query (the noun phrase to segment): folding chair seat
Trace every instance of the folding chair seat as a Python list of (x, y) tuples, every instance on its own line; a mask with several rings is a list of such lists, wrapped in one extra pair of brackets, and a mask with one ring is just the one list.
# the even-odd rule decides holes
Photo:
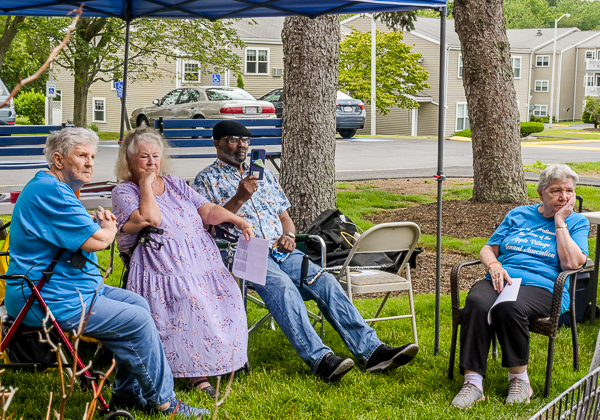
[[(569, 270), (559, 273), (555, 281), (551, 311), (550, 317), (537, 318), (530, 323), (529, 328), (531, 332), (549, 337), (544, 397), (548, 396), (550, 392), (555, 344), (559, 323), (559, 318), (561, 314), (562, 297), (565, 282), (570, 276), (571, 280), (569, 289), (570, 303), (567, 313), (570, 318), (573, 350), (573, 367), (574, 371), (579, 371), (579, 355), (576, 322), (575, 293), (578, 274), (584, 270), (589, 270), (588, 266), (575, 270)], [(463, 268), (480, 264), (480, 260), (456, 263), (452, 269), (450, 278), (451, 286), (452, 314), (452, 332), (448, 376), (451, 381), (453, 378), (459, 327), (461, 323), (463, 308), (460, 301), (460, 274)], [(495, 338), (493, 354), (496, 358), (497, 352)]]
[[(375, 293), (386, 292), (385, 296), (382, 301), (374, 316), (365, 320), (372, 325), (378, 321), (410, 318), (412, 323), (413, 341), (418, 344), (417, 332), (411, 281), (409, 261), (420, 237), (420, 229), (415, 223), (409, 222), (382, 223), (372, 227), (362, 234), (354, 245), (340, 270), (338, 278), (342, 286), (346, 288), (348, 296), (352, 302), (354, 294)], [(371, 270), (356, 272), (352, 266), (352, 258), (358, 254), (374, 254), (384, 252), (399, 252), (400, 263), (398, 273)], [(410, 314), (381, 317), (379, 316), (385, 305), (391, 293), (397, 291), (408, 291)]]

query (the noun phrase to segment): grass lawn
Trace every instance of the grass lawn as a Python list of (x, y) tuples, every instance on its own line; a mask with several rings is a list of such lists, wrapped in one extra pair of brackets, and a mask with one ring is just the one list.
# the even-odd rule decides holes
[[(504, 419), (527, 418), (585, 374), (591, 361), (598, 329), (587, 324), (578, 325), (581, 371), (573, 372), (570, 330), (565, 328), (559, 331), (550, 399), (542, 399), (548, 339), (533, 333), (529, 372), (535, 394), (531, 404), (510, 406), (504, 404), (507, 388), (507, 373), (498, 360), (490, 359), (487, 379), (484, 383), (486, 400), (466, 412), (448, 405), (461, 386), (463, 377), (457, 374), (452, 383), (447, 377), (451, 327), (450, 296), (441, 296), (441, 355), (433, 355), (435, 295), (421, 294), (415, 296), (420, 353), (413, 362), (388, 374), (372, 375), (357, 367), (338, 384), (328, 384), (311, 375), (309, 370), (297, 356), (279, 329), (273, 330), (264, 325), (250, 337), (249, 354), (252, 373), (234, 381), (231, 394), (219, 413), (218, 418), (225, 418), (225, 410), (231, 419), (378, 419)], [(427, 194), (407, 196), (382, 191), (369, 184), (358, 186), (351, 183), (338, 183), (338, 207), (365, 230), (372, 224), (365, 219), (371, 214), (380, 210), (435, 202), (435, 197)], [(56, 370), (36, 374), (8, 370), (1, 375), (2, 385), (20, 388), (8, 411), (15, 414), (12, 418), (45, 419), (50, 391), (54, 394), (53, 407), (58, 408), (56, 396), (61, 390)], [(400, 346), (412, 340), (409, 320), (379, 322), (375, 327), (383, 342)], [(459, 239), (443, 237), (443, 248), (476, 254), (488, 238)], [(77, 385), (72, 399), (68, 405), (66, 418), (80, 419), (91, 395)], [(203, 394), (187, 390), (184, 382), (176, 380), (176, 392), (185, 402), (209, 408), (212, 402)], [(352, 356), (331, 325), (326, 323), (324, 340), (339, 356)], [(593, 210), (600, 210), (600, 192), (596, 188), (578, 187), (577, 192), (585, 197), (585, 206)], [(444, 189), (445, 199), (468, 199), (473, 193), (468, 184)], [(406, 295), (389, 299), (385, 312), (389, 314), (409, 309)], [(357, 308), (366, 316), (373, 314), (379, 302), (373, 299), (355, 300)], [(114, 261), (114, 272), (106, 282), (118, 286), (122, 265), (118, 258)], [(248, 314), (249, 322), (253, 323), (265, 314), (264, 310), (250, 304)], [(423, 235), (422, 246), (435, 248), (435, 238), (431, 235)], [(107, 266), (110, 252), (104, 251), (98, 254), (100, 265)], [(154, 418), (142, 413), (135, 413), (136, 419), (143, 420)], [(537, 196), (534, 185), (528, 185), (529, 196)], [(1, 216), (4, 222), (11, 217)], [(94, 366), (103, 370), (107, 366)]]

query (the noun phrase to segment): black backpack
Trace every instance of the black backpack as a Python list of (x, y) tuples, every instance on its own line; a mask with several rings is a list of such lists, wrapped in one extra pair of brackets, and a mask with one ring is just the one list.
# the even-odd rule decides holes
[[(311, 235), (318, 235), (325, 241), (326, 249), (327, 267), (342, 266), (358, 238), (358, 230), (355, 223), (338, 209), (329, 209), (320, 214), (315, 220), (312, 225), (308, 227), (305, 233)], [(395, 252), (360, 254), (355, 255), (352, 260), (350, 266), (384, 266), (383, 270), (395, 273), (400, 269), (400, 265), (406, 251)], [(310, 259), (314, 262), (320, 262), (321, 254), (320, 245), (315, 241), (308, 241), (307, 246), (307, 252)], [(415, 248), (409, 261), (411, 269), (416, 267), (416, 257), (422, 252), (422, 248)]]

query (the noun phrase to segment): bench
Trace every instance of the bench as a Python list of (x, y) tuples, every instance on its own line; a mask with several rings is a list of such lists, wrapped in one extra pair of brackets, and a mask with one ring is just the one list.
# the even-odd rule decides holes
[(33, 169), (47, 169), (48, 165), (45, 159), (41, 160), (8, 160), (8, 158), (13, 158), (19, 156), (43, 156), (47, 137), (51, 132), (59, 130), (66, 127), (66, 123), (61, 125), (4, 125), (0, 126), (0, 170)]
[[(211, 148), (205, 153), (191, 153), (185, 154), (171, 153), (170, 157), (175, 159), (184, 158), (216, 158), (212, 132), (213, 127), (222, 120), (210, 119), (165, 119), (161, 117), (154, 121), (154, 126), (165, 138), (172, 148)], [(258, 146), (281, 146), (281, 119), (271, 118), (264, 119), (234, 119), (249, 128), (253, 135), (250, 147), (254, 148)], [(281, 150), (266, 152), (266, 159), (270, 161), (279, 172), (280, 168), (275, 160), (281, 158)]]

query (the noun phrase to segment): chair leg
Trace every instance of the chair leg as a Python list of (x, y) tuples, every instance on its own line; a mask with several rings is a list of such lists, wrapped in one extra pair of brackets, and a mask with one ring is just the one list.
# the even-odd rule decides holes
[(547, 364), (546, 371), (546, 376), (544, 392), (544, 397), (548, 397), (550, 393), (551, 382), (552, 374), (553, 362), (555, 342), (556, 337), (549, 337), (548, 354)]
[(418, 341), (416, 321), (416, 317), (414, 307), (414, 303), (412, 289), (412, 282), (410, 272), (410, 268), (407, 262), (406, 267), (406, 277), (409, 282), (409, 287), (408, 292), (411, 317), (413, 334), (414, 343), (418, 346)]
[(457, 344), (458, 328), (458, 324), (453, 324), (451, 341), (450, 356), (448, 376), (450, 380), (453, 380), (454, 374), (454, 370), (456, 351)]
[(578, 343), (577, 326), (574, 311), (571, 311), (570, 315), (571, 321), (572, 342), (573, 348), (573, 368), (575, 371), (579, 371), (579, 354)]
[[(384, 297), (373, 318), (377, 318), (381, 312), (389, 297), (391, 293), (391, 292), (388, 291)], [(368, 323), (371, 327), (373, 327), (376, 321), (372, 321)]]

